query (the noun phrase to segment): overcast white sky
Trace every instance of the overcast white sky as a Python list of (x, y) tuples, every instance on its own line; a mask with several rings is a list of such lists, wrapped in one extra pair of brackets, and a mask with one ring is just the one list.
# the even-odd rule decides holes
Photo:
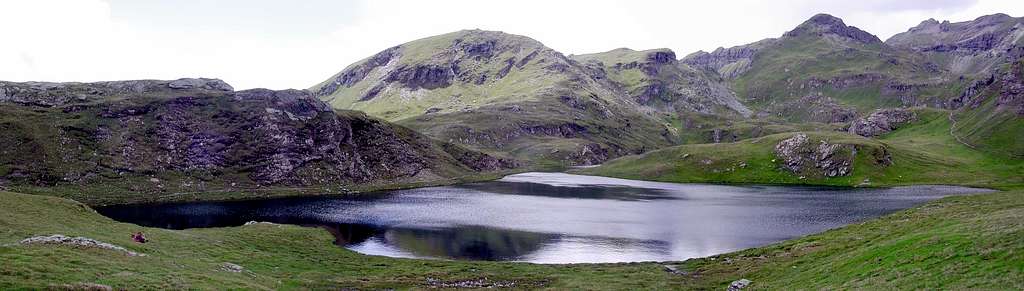
[(193, 77), (221, 78), (239, 89), (262, 87), (276, 89), (308, 87), (329, 77), (349, 64), (391, 46), (419, 38), (464, 29), (479, 28), (530, 36), (565, 54), (592, 53), (626, 46), (634, 49), (671, 48), (681, 57), (691, 52), (743, 44), (782, 34), (818, 12), (830, 13), (883, 39), (928, 19), (962, 21), (999, 12), (1019, 17), (1024, 14), (1022, 0), (955, 0), (753, 1), (731, 0), (691, 1), (588, 1), (522, 0), (508, 1), (456, 0), (450, 1), (358, 0), (349, 1), (177, 0), (0, 0), (0, 81), (88, 81)]

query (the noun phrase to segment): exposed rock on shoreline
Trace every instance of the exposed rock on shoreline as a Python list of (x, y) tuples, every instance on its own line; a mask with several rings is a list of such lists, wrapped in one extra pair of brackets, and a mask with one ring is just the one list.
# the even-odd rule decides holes
[[(854, 161), (858, 153), (858, 146), (853, 144), (833, 143), (823, 139), (815, 143), (806, 134), (800, 133), (779, 142), (775, 147), (775, 156), (781, 161), (780, 167), (798, 175), (815, 177), (819, 176), (830, 177), (848, 176), (852, 173)], [(891, 157), (884, 147), (870, 148), (876, 163), (891, 164)]]

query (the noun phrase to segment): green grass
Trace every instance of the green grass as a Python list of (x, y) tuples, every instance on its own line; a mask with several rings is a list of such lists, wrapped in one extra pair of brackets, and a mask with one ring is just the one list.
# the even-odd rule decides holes
[(730, 143), (684, 145), (662, 149), (641, 155), (624, 157), (610, 161), (600, 167), (580, 170), (581, 173), (636, 179), (672, 182), (755, 183), (788, 184), (813, 184), (847, 186), (883, 186), (917, 184), (952, 184), (1004, 188), (1024, 188), (1024, 160), (1006, 159), (999, 155), (973, 149), (958, 143), (949, 133), (950, 122), (946, 117), (949, 112), (935, 109), (918, 109), (918, 121), (875, 140), (840, 132), (808, 132), (812, 142), (821, 140), (858, 146), (863, 149), (884, 149), (891, 154), (893, 165), (875, 164), (869, 150), (859, 150), (850, 176), (833, 178), (808, 176), (803, 178), (782, 169), (774, 153), (774, 145), (795, 133), (784, 133)]
[[(349, 87), (341, 86), (333, 94), (319, 97), (335, 108), (359, 110), (380, 118), (407, 126), (438, 140), (452, 142), (478, 150), (501, 155), (510, 155), (536, 167), (563, 167), (581, 162), (569, 154), (582, 150), (579, 145), (597, 143), (611, 151), (614, 157), (672, 144), (674, 137), (663, 137), (664, 127), (603, 83), (587, 76), (583, 68), (541, 43), (526, 37), (491, 31), (466, 30), (417, 40), (400, 45), (399, 58), (392, 67), (377, 67), (365, 78)], [(431, 65), (451, 66), (457, 63), (458, 71), (448, 87), (429, 89), (411, 89), (398, 82), (384, 82), (382, 76), (402, 66)], [(530, 132), (530, 128), (567, 126), (585, 128), (569, 134)], [(465, 45), (492, 44), (489, 58), (468, 53)], [(361, 100), (367, 90), (379, 85), (387, 85), (375, 98)], [(497, 77), (510, 60), (514, 63), (503, 77)], [(486, 76), (485, 82), (477, 82), (481, 76)]]
[[(1017, 112), (1017, 105), (1024, 101), (1009, 102), (1000, 106), (998, 101), (1003, 94), (1004, 86), (1007, 86), (1006, 81), (1000, 81), (973, 98), (982, 99), (977, 106), (967, 105), (959, 110), (951, 117), (958, 121), (953, 131), (969, 144), (979, 149), (995, 153), (1013, 159), (1024, 159), (1024, 120)], [(1009, 64), (1000, 69), (1002, 75), (1014, 75), (1020, 78), (1024, 75), (1024, 60)]]
[[(187, 99), (173, 94), (139, 94), (138, 98), (123, 99), (119, 96), (100, 96), (90, 102), (47, 108), (0, 104), (0, 175), (0, 184), (20, 192), (64, 197), (92, 205), (173, 201), (246, 199), (293, 195), (339, 194), (495, 179), (504, 172), (482, 173), (471, 168), (477, 153), (453, 144), (436, 141), (407, 128), (367, 116), (361, 112), (342, 110), (318, 113), (313, 120), (289, 120), (279, 123), (281, 133), (290, 136), (327, 137), (307, 132), (324, 129), (320, 125), (336, 123), (349, 126), (350, 139), (338, 138), (337, 151), (349, 151), (366, 164), (362, 170), (373, 172), (375, 176), (353, 180), (340, 173), (344, 163), (330, 164), (319, 156), (295, 167), (294, 173), (286, 173), (299, 181), (267, 183), (253, 178), (253, 173), (279, 144), (252, 128), (260, 124), (254, 121), (273, 105), (258, 101), (238, 101), (221, 92), (190, 95), (194, 92), (180, 92), (199, 105), (188, 107), (175, 115), (184, 116), (190, 121), (168, 122), (191, 128), (189, 134), (200, 132), (231, 140), (230, 145), (210, 151), (224, 155), (222, 163), (206, 167), (171, 166), (169, 160), (178, 158), (176, 149), (189, 148), (189, 138), (162, 138), (164, 125), (160, 118), (178, 110), (175, 102)], [(408, 153), (428, 166), (414, 175), (394, 172), (389, 169), (391, 161), (372, 161), (387, 155), (397, 156)], [(109, 117), (106, 112), (117, 112), (128, 109), (146, 109), (145, 113), (127, 117)], [(340, 169), (326, 178), (323, 169)]]
[[(811, 94), (821, 93), (836, 100), (842, 105), (863, 113), (879, 108), (902, 106), (901, 98), (893, 93), (887, 93), (884, 89), (891, 82), (918, 85), (912, 90), (918, 104), (929, 104), (936, 100), (946, 100), (961, 91), (947, 90), (949, 86), (936, 83), (933, 78), (939, 73), (925, 65), (925, 59), (921, 56), (875, 44), (844, 43), (817, 36), (803, 35), (802, 36), (781, 38), (760, 50), (745, 73), (730, 81), (733, 90), (752, 108), (775, 111), (790, 107), (789, 102)], [(809, 85), (813, 79), (824, 81), (836, 79), (838, 84), (823, 84), (815, 89)], [(791, 112), (786, 116), (792, 121), (807, 121), (805, 114), (795, 114)]]
[[(773, 245), (678, 263), (690, 275), (675, 275), (663, 271), (663, 263), (544, 265), (521, 263), (401, 259), (361, 255), (330, 244), (334, 237), (320, 229), (284, 225), (260, 224), (238, 227), (183, 230), (152, 229), (113, 221), (98, 214), (85, 205), (59, 198), (0, 192), (0, 270), (0, 289), (41, 289), (56, 284), (94, 283), (130, 289), (308, 289), (349, 288), (372, 289), (429, 289), (428, 277), (450, 282), (486, 278), (487, 282), (516, 282), (518, 288), (635, 290), (640, 289), (723, 289), (730, 281), (745, 277), (754, 281), (752, 288), (773, 290), (866, 288), (871, 289), (1018, 289), (1024, 287), (1024, 191), (1014, 191), (946, 198), (920, 207), (877, 219)], [(122, 246), (147, 255), (133, 258), (114, 251), (47, 245), (17, 245), (25, 237), (52, 234), (83, 236)], [(127, 233), (142, 230), (152, 242), (145, 244), (131, 243)], [(235, 273), (220, 270), (221, 265), (228, 262), (244, 266), (245, 272)]]

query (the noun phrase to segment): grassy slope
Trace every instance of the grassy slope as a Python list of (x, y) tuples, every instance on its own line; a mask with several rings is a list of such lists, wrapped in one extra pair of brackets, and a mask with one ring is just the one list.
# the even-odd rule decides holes
[[(427, 109), (434, 108), (440, 113), (451, 113), (488, 104), (495, 104), (536, 99), (539, 91), (550, 90), (566, 79), (564, 75), (548, 73), (537, 61), (545, 57), (550, 57), (542, 44), (534, 40), (521, 36), (488, 31), (464, 30), (416, 40), (400, 45), (400, 57), (394, 67), (441, 63), (448, 57), (439, 55), (451, 50), (457, 38), (463, 43), (482, 43), (488, 41), (494, 41), (500, 45), (516, 45), (518, 49), (511, 51), (503, 51), (489, 59), (479, 60), (468, 58), (458, 64), (462, 69), (482, 73), (489, 73), (488, 82), (480, 85), (463, 83), (455, 80), (452, 85), (444, 88), (412, 90), (402, 89), (400, 84), (394, 84), (394, 89), (385, 90), (371, 100), (359, 101), (366, 92), (385, 76), (382, 68), (377, 68), (365, 78), (351, 87), (342, 86), (331, 95), (320, 97), (335, 108), (359, 110), (392, 121), (396, 121), (423, 115)], [(530, 65), (512, 69), (504, 78), (496, 79), (494, 75), (505, 65), (505, 59), (514, 58), (518, 61), (535, 51), (542, 51), (543, 55), (532, 61)], [(340, 73), (311, 88), (314, 92), (337, 77)], [(347, 70), (366, 61), (364, 60), (352, 65)]]
[[(0, 289), (23, 288), (43, 289), (50, 284), (95, 283), (126, 288), (277, 289), (345, 287), (368, 288), (429, 288), (428, 278), (450, 281), (485, 279), (489, 282), (517, 281), (518, 286), (557, 289), (721, 289), (732, 280), (748, 277), (758, 289), (910, 288), (965, 288), (1010, 289), (1021, 288), (1024, 277), (1024, 191), (946, 198), (915, 209), (899, 212), (882, 218), (774, 245), (680, 263), (690, 275), (672, 275), (657, 263), (557, 265), (399, 259), (361, 255), (329, 244), (334, 239), (324, 230), (294, 226), (261, 224), (240, 227), (186, 230), (152, 229), (111, 221), (83, 205), (59, 198), (0, 192), (0, 250)], [(123, 246), (148, 256), (132, 258), (113, 251), (47, 245), (25, 246), (13, 244), (26, 237), (56, 233), (93, 238)], [(130, 242), (128, 232), (143, 230), (152, 241), (143, 245)], [(235, 273), (219, 270), (225, 261), (241, 265), (246, 271)]]
[[(956, 121), (955, 133), (968, 143), (980, 149), (1002, 155), (1007, 157), (1019, 159), (1024, 158), (1024, 118), (1017, 114), (1013, 103), (1000, 105), (998, 101), (1003, 93), (1004, 87), (1010, 85), (1000, 81), (973, 98), (981, 98), (982, 102), (977, 107), (969, 105), (962, 108), (952, 116)], [(1019, 80), (1020, 76), (1024, 76), (1024, 60), (1019, 60), (1015, 63), (1005, 65), (1001, 70), (999, 78), (1005, 78), (1009, 75), (1014, 75)]]
[[(0, 139), (0, 180), (18, 171), (30, 173), (29, 179), (0, 182), (15, 191), (64, 197), (93, 205), (179, 201), (252, 199), (281, 196), (334, 194), (426, 186), (495, 179), (505, 172), (483, 173), (474, 171), (461, 164), (456, 156), (467, 154), (463, 148), (452, 147), (447, 150), (443, 143), (429, 138), (405, 127), (385, 122), (356, 111), (336, 110), (334, 114), (342, 121), (362, 121), (397, 141), (411, 146), (402, 150), (413, 151), (431, 164), (430, 176), (375, 179), (358, 183), (336, 180), (304, 186), (283, 184), (260, 185), (250, 178), (250, 169), (242, 165), (228, 165), (214, 171), (192, 170), (165, 170), (155, 157), (165, 153), (156, 149), (155, 127), (159, 122), (159, 112), (140, 116), (142, 126), (121, 123), (118, 119), (99, 117), (103, 109), (133, 106), (148, 106), (159, 108), (177, 96), (169, 93), (165, 95), (154, 94), (140, 95), (128, 102), (124, 96), (115, 96), (89, 103), (94, 107), (79, 113), (65, 113), (63, 108), (36, 108), (0, 103), (0, 130), (6, 138)], [(209, 105), (189, 111), (196, 120), (211, 120), (203, 126), (227, 135), (237, 134), (251, 140), (255, 137), (242, 135), (249, 130), (239, 129), (242, 124), (234, 122), (218, 122), (215, 116), (225, 111), (256, 116), (252, 111), (264, 111), (262, 104), (238, 102), (217, 93)], [(132, 156), (146, 161), (130, 161), (122, 151), (125, 143), (120, 141), (121, 135), (136, 141), (131, 148), (138, 153)], [(112, 129), (114, 136), (106, 141), (96, 141), (93, 132), (101, 127)], [(118, 168), (131, 168), (131, 164), (136, 165), (134, 171), (118, 172)], [(162, 182), (155, 188), (151, 178), (157, 178)], [(245, 155), (249, 153), (230, 151), (228, 155)], [(69, 181), (60, 179), (69, 176), (81, 179)], [(317, 117), (327, 120), (327, 114)], [(297, 125), (301, 129), (309, 126)]]
[[(779, 42), (761, 51), (752, 63), (750, 69), (732, 82), (732, 87), (741, 98), (747, 98), (748, 105), (757, 108), (769, 108), (817, 92), (833, 98), (842, 104), (863, 113), (878, 108), (901, 106), (899, 98), (883, 95), (881, 91), (890, 79), (913, 84), (931, 84), (935, 75), (925, 68), (921, 57), (875, 44), (838, 44), (824, 38), (809, 36), (783, 37)], [(866, 82), (836, 90), (830, 86), (814, 89), (803, 85), (812, 78), (823, 80), (834, 78), (852, 78), (860, 74), (885, 76), (880, 80)], [(947, 98), (961, 82), (953, 82), (948, 85), (936, 85), (917, 88), (915, 96), (925, 99)], [(791, 114), (790, 119), (800, 121), (804, 116)]]
[(790, 137), (793, 133), (777, 134), (733, 143), (684, 145), (659, 150), (641, 155), (624, 157), (610, 161), (600, 167), (582, 170), (582, 173), (636, 179), (675, 182), (777, 183), (788, 184), (859, 185), (863, 183), (874, 186), (914, 184), (958, 184), (991, 187), (1015, 188), (1024, 186), (1024, 160), (1009, 160), (969, 148), (956, 142), (949, 133), (949, 122), (946, 111), (920, 108), (918, 121), (901, 129), (875, 140), (838, 132), (811, 132), (812, 141), (826, 139), (833, 143), (844, 143), (876, 147), (885, 145), (892, 154), (893, 166), (882, 166), (871, 163), (864, 150), (859, 152), (851, 176), (830, 178), (810, 177), (804, 179), (780, 169), (774, 155), (774, 147), (780, 140)]
[[(341, 86), (334, 94), (319, 97), (335, 108), (358, 110), (411, 128), (442, 141), (450, 141), (478, 150), (517, 158), (535, 167), (563, 168), (577, 162), (565, 156), (580, 150), (582, 144), (600, 143), (606, 148), (622, 148), (624, 152), (612, 154), (617, 156), (651, 148), (671, 145), (670, 138), (662, 138), (664, 126), (633, 108), (633, 104), (617, 99), (618, 95), (596, 81), (584, 76), (582, 70), (569, 64), (560, 54), (527, 37), (490, 31), (466, 30), (416, 40), (403, 44), (399, 48), (400, 56), (393, 68), (426, 64), (446, 64), (457, 60), (461, 71), (449, 87), (411, 90), (396, 82), (391, 83), (378, 95), (370, 100), (360, 101), (365, 92), (377, 85), (388, 69), (377, 67), (365, 78), (351, 87)], [(579, 125), (586, 129), (568, 137), (530, 133), (522, 129), (537, 127), (555, 128), (565, 125)], [(469, 57), (459, 44), (477, 44), (493, 42), (495, 55), (488, 58)], [(497, 75), (510, 59), (517, 63), (502, 78)], [(486, 74), (487, 80), (480, 84), (460, 79), (467, 76), (475, 77)], [(567, 66), (563, 71), (547, 68), (557, 64)], [(314, 87), (314, 91), (334, 80), (336, 76)]]

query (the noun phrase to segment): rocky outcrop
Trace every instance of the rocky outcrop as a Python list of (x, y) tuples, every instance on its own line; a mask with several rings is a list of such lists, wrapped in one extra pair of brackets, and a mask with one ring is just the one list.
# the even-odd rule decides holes
[(428, 65), (401, 66), (388, 74), (384, 81), (401, 83), (406, 87), (413, 90), (422, 88), (428, 90), (446, 87), (450, 85), (455, 76), (455, 72), (453, 68), (449, 66), (435, 65), (432, 64)]
[[(624, 48), (602, 53), (574, 56), (573, 58), (580, 61), (595, 79), (608, 79), (611, 85), (623, 91), (630, 96), (633, 101), (650, 109), (675, 113), (680, 112), (694, 112), (706, 114), (731, 113), (742, 116), (749, 116), (752, 111), (737, 100), (735, 94), (719, 81), (707, 77), (702, 73), (676, 60), (675, 53), (667, 49), (659, 49), (644, 51), (637, 51)], [(644, 77), (640, 79), (626, 76), (635, 76), (637, 71)]]
[(815, 143), (805, 134), (800, 133), (779, 142), (775, 147), (775, 153), (781, 168), (804, 177), (829, 177), (848, 176), (853, 170), (854, 159), (857, 155), (857, 147), (853, 145), (836, 143), (830, 143), (823, 139)]
[(682, 62), (695, 68), (706, 70), (715, 73), (725, 79), (734, 79), (746, 72), (749, 68), (755, 56), (762, 48), (777, 41), (773, 39), (767, 39), (755, 43), (727, 48), (720, 47), (710, 53), (702, 51), (690, 54), (682, 59)]
[(770, 114), (796, 121), (807, 121), (827, 123), (844, 123), (849, 122), (857, 117), (857, 112), (853, 109), (837, 102), (830, 97), (819, 94), (809, 94), (799, 99), (768, 107), (767, 111)]
[[(344, 187), (356, 184), (436, 181), (486, 171), (505, 169), (517, 166), (516, 162), (469, 150), (456, 145), (434, 141), (408, 129), (355, 112), (334, 110), (305, 90), (273, 90), (261, 89), (227, 92), (203, 83), (190, 89), (170, 89), (156, 93), (135, 93), (133, 97), (147, 97), (110, 100), (100, 99), (85, 106), (67, 104), (41, 112), (37, 117), (45, 121), (44, 126), (24, 124), (18, 120), (0, 119), (0, 135), (14, 137), (0, 142), (5, 147), (0, 161), (6, 170), (0, 172), (0, 183), (46, 185), (64, 184), (86, 186), (97, 184), (128, 185), (131, 191), (146, 192), (191, 191), (269, 186)], [(7, 116), (17, 116), (32, 110), (29, 106), (0, 106), (0, 112)], [(138, 180), (149, 181), (145, 183), (129, 183)], [(84, 87), (105, 86), (88, 84)]]
[(568, 155), (567, 159), (573, 162), (574, 165), (586, 166), (589, 165), (598, 165), (609, 159), (616, 154), (610, 152), (609, 149), (603, 147), (599, 144), (595, 143), (590, 143), (578, 147), (577, 150)]
[(219, 91), (231, 91), (235, 90), (231, 86), (219, 79), (195, 78), (183, 78), (177, 80), (171, 81), (167, 86), (172, 89), (201, 89)]
[(1024, 61), (1019, 61), (1005, 73), (1001, 75), (1000, 82), (999, 96), (996, 102), (997, 107), (1008, 108), (1017, 114), (1018, 118), (1024, 118)]
[(84, 248), (94, 248), (111, 250), (123, 253), (129, 256), (146, 256), (145, 254), (137, 253), (120, 246), (115, 245), (84, 237), (70, 237), (59, 234), (53, 234), (55, 235), (29, 237), (18, 242), (23, 245), (60, 245)]
[(51, 107), (77, 103), (84, 103), (104, 100), (104, 98), (142, 94), (157, 94), (161, 93), (174, 94), (203, 93), (218, 93), (234, 91), (232, 87), (219, 79), (193, 78), (184, 78), (170, 81), (158, 80), (139, 80), (84, 83), (23, 82), (25, 83), (0, 81), (0, 103), (11, 103), (43, 107)]
[(867, 116), (859, 118), (851, 123), (848, 130), (851, 133), (866, 137), (876, 137), (894, 130), (915, 120), (916, 114), (910, 110), (903, 107), (898, 109), (881, 109), (873, 112)]
[(887, 45), (920, 52), (932, 58), (935, 62), (943, 65), (954, 74), (965, 75), (979, 75), (984, 78), (998, 68), (1000, 64), (1010, 63), (1024, 56), (1024, 48), (1019, 44), (1024, 35), (1024, 18), (1017, 18), (1002, 14), (994, 14), (979, 17), (970, 21), (952, 23), (948, 21), (939, 22), (933, 19), (926, 20), (905, 32), (897, 34), (885, 41)]
[(749, 286), (752, 282), (751, 280), (745, 279), (738, 279), (740, 280), (732, 281), (727, 288), (727, 291), (738, 291), (743, 289)]
[(328, 81), (316, 91), (316, 96), (327, 96), (332, 94), (338, 90), (340, 86), (347, 87), (351, 87), (365, 78), (374, 70), (378, 68), (386, 65), (399, 58), (400, 46), (395, 46), (387, 49), (376, 54), (368, 59), (356, 64), (336, 75), (333, 79)]

